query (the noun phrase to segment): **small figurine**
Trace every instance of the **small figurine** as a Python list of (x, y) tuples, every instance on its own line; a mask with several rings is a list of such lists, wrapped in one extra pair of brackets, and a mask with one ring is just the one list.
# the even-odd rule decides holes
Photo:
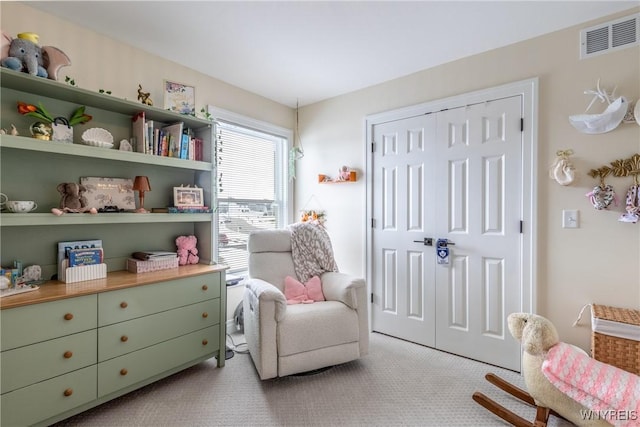
[(3, 128), (0, 129), (0, 134), (5, 135), (5, 134), (9, 134), (15, 136), (19, 135), (19, 134), (14, 124), (11, 124), (11, 127), (9, 131)]
[(150, 98), (150, 93), (148, 92), (143, 92), (142, 89), (141, 85), (139, 83), (138, 94), (138, 100), (142, 103), (151, 106), (153, 106), (153, 102)]
[(336, 181), (349, 181), (350, 177), (350, 170), (347, 166), (343, 166), (339, 169), (338, 174), (338, 175), (335, 180)]

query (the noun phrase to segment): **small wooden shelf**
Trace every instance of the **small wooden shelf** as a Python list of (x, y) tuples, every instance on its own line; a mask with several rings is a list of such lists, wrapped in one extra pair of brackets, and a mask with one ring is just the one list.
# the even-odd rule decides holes
[(349, 177), (347, 180), (341, 181), (339, 180), (335, 181), (330, 177), (326, 175), (322, 174), (318, 174), (318, 182), (322, 184), (334, 184), (345, 183), (356, 182), (357, 180), (357, 174), (355, 170), (351, 170), (349, 173)]

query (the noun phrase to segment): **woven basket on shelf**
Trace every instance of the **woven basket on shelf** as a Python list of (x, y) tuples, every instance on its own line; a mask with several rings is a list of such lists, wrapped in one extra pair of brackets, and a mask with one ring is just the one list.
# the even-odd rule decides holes
[[(640, 376), (640, 341), (616, 337), (592, 331), (592, 355), (595, 359), (612, 365)], [(592, 304), (593, 316), (596, 318), (633, 325), (640, 327), (640, 311), (636, 310)]]

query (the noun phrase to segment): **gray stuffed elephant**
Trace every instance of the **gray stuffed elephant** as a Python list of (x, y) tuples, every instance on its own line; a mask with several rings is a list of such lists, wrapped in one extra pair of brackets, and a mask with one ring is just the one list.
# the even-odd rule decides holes
[(57, 72), (60, 67), (71, 64), (70, 60), (66, 54), (57, 48), (50, 46), (45, 46), (41, 48), (38, 44), (38, 35), (33, 33), (20, 33), (15, 39), (3, 32), (2, 37), (2, 44), (0, 54), (0, 66), (37, 76), (57, 80)]
[(41, 48), (30, 40), (25, 38), (16, 38), (11, 41), (8, 57), (2, 59), (1, 66), (9, 68), (18, 71), (23, 71), (36, 76), (47, 78), (48, 74), (46, 70), (43, 66), (43, 56)]

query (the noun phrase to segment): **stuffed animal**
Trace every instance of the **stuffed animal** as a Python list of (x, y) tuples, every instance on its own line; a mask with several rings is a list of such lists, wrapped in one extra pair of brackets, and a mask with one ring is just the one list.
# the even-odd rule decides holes
[(52, 213), (59, 216), (65, 213), (80, 213), (87, 212), (93, 214), (97, 214), (97, 209), (93, 207), (88, 207), (88, 202), (83, 193), (87, 191), (86, 186), (71, 182), (66, 183), (62, 183), (57, 186), (57, 190), (61, 194), (61, 198), (59, 208), (53, 208)]
[[(583, 414), (589, 413), (589, 410), (562, 392), (551, 383), (544, 374), (542, 368), (549, 350), (560, 342), (556, 327), (547, 319), (538, 315), (527, 313), (513, 313), (508, 316), (508, 326), (513, 337), (521, 343), (524, 350), (522, 361), (522, 369), (525, 383), (529, 393), (537, 405), (551, 409), (566, 419), (579, 426), (610, 426), (610, 424), (602, 419), (585, 419)], [(578, 348), (573, 348), (579, 352), (586, 355), (584, 351)]]
[(196, 247), (197, 243), (197, 238), (193, 234), (188, 236), (180, 236), (176, 238), (177, 253), (179, 258), (179, 265), (195, 264), (199, 263), (198, 250)]
[(58, 48), (51, 46), (39, 47), (39, 37), (36, 33), (27, 32), (18, 34), (17, 38), (13, 38), (3, 31), (0, 41), (0, 64), (4, 67), (23, 72), (36, 76), (57, 80), (57, 75), (60, 68), (71, 64), (69, 57)]

